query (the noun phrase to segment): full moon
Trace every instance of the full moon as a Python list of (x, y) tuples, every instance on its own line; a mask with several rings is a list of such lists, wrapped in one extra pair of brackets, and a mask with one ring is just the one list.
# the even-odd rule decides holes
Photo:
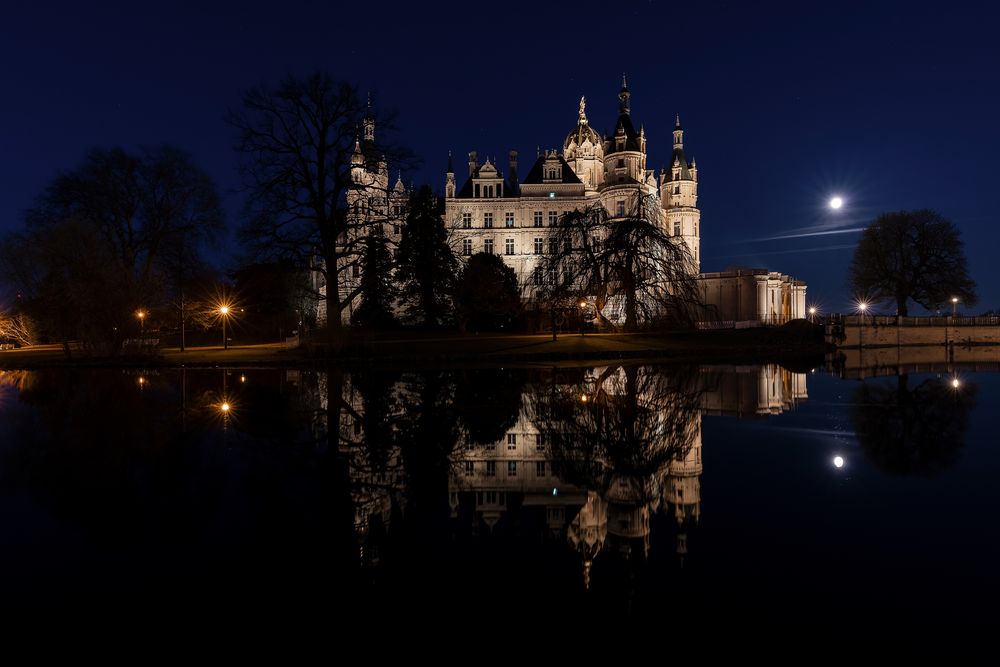
[(842, 198), (838, 196), (839, 197), (834, 197), (830, 199), (829, 203), (829, 207), (833, 209), (839, 209), (843, 206), (843, 202)]
[(835, 456), (833, 460), (833, 463), (836, 468), (840, 468), (843, 467), (844, 463), (844, 459), (840, 456)]

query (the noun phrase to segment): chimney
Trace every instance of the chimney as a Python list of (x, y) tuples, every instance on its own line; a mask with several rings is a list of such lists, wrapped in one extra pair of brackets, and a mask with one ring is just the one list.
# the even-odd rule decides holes
[(517, 194), (519, 189), (517, 168), (518, 156), (518, 152), (515, 150), (509, 150), (509, 177), (510, 185), (513, 190), (513, 194)]

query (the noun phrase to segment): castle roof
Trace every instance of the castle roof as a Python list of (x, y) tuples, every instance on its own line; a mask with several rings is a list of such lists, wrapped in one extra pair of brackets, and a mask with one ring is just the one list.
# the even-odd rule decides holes
[[(543, 169), (546, 159), (546, 155), (541, 155), (537, 159), (522, 183), (527, 184), (541, 184), (545, 183), (543, 176)], [(561, 166), (561, 183), (566, 184), (582, 184), (582, 182), (575, 173), (562, 156), (558, 156), (558, 160)]]

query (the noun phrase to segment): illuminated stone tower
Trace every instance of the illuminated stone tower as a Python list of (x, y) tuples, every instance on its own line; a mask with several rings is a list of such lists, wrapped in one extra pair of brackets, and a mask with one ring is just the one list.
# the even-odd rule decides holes
[(678, 114), (673, 133), (673, 151), (670, 166), (662, 171), (660, 177), (660, 192), (662, 205), (665, 212), (667, 233), (681, 237), (688, 246), (693, 258), (692, 273), (700, 273), (700, 212), (697, 206), (697, 169), (695, 160), (688, 161), (683, 151), (683, 131)]

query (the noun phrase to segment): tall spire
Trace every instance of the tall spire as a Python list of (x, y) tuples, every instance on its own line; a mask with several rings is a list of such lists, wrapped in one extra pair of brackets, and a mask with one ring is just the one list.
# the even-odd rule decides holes
[(623, 72), (622, 87), (619, 93), (619, 114), (630, 114), (630, 94), (627, 87), (627, 82), (625, 74)]
[(679, 117), (679, 112), (678, 114), (677, 112), (676, 117), (675, 129), (681, 129), (681, 123)]
[(585, 113), (585, 107), (586, 105), (585, 96), (581, 96), (579, 107), (579, 111), (578, 120), (579, 124), (585, 125), (589, 123)]
[(447, 172), (449, 173), (454, 173), (453, 166), (452, 153), (450, 149), (448, 152), (448, 159)]
[(371, 94), (369, 91), (367, 98), (367, 104), (365, 114), (363, 121), (364, 129), (364, 140), (367, 142), (374, 142), (375, 120), (372, 110)]

